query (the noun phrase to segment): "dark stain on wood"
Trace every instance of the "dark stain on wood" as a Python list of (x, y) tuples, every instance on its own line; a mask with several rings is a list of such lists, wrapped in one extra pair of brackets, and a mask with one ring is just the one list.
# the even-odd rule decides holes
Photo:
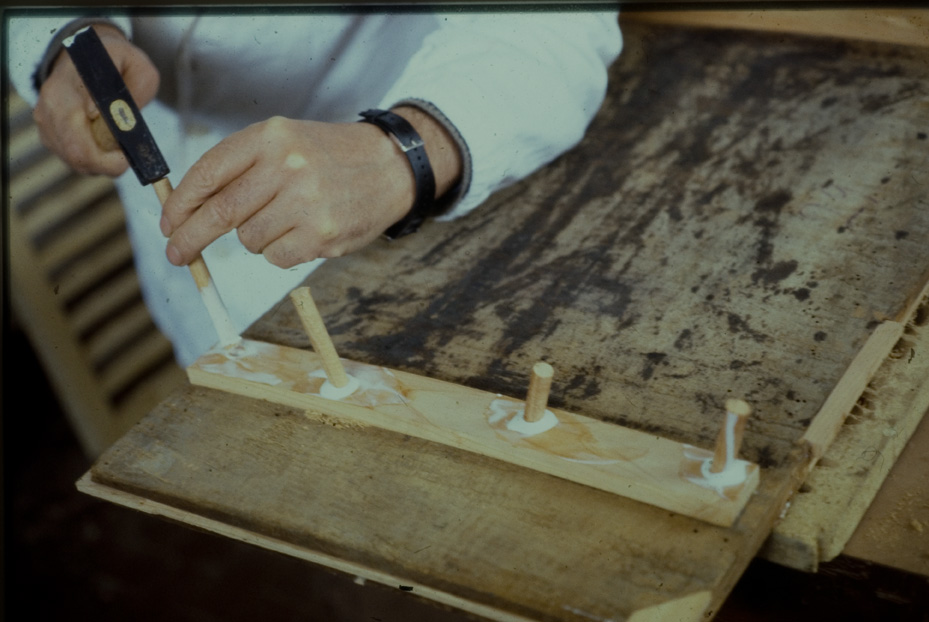
[[(429, 223), (419, 234), (326, 264), (309, 281), (341, 355), (522, 398), (532, 363), (545, 359), (556, 368), (553, 405), (704, 446), (712, 446), (722, 402), (731, 394), (753, 400), (759, 419), (770, 423), (761, 436), (746, 435), (746, 446), (776, 461), (783, 458), (878, 321), (896, 315), (922, 281), (928, 261), (929, 215), (919, 179), (929, 167), (929, 156), (920, 143), (885, 140), (929, 119), (917, 96), (929, 96), (929, 70), (918, 54), (829, 41), (730, 33), (655, 29), (628, 36), (625, 55), (611, 69), (607, 99), (581, 144), (527, 180), (499, 193), (474, 213), (453, 223)], [(271, 340), (291, 338), (300, 321), (289, 311), (251, 333)], [(788, 415), (781, 406), (788, 391), (797, 396)]]

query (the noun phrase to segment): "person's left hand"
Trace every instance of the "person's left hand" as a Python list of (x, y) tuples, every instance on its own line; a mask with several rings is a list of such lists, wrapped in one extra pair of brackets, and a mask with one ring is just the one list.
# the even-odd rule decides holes
[(235, 228), (243, 245), (252, 253), (262, 253), (272, 264), (286, 268), (321, 257), (338, 257), (367, 245), (408, 212), (414, 200), (415, 186), (411, 168), (396, 145), (380, 128), (367, 123), (332, 124), (274, 117), (231, 135), (209, 151), (189, 170), (164, 204), (161, 231), (170, 238), (166, 256), (175, 265), (186, 265), (214, 240)]

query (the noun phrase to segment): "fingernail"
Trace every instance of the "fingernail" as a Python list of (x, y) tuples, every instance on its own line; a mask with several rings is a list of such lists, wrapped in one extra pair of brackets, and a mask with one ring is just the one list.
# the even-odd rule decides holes
[(168, 259), (173, 265), (178, 266), (184, 265), (183, 263), (181, 254), (177, 248), (170, 243), (167, 247), (166, 254)]
[(168, 219), (163, 215), (160, 221), (160, 227), (161, 231), (165, 237), (169, 237), (170, 233), (170, 225)]

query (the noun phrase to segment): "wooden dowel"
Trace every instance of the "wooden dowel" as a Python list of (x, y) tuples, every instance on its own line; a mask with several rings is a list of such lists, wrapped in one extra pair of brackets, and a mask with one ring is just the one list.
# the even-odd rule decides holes
[(324, 370), (330, 383), (338, 388), (348, 385), (349, 379), (339, 358), (310, 292), (310, 288), (305, 286), (293, 290), (290, 295), (306, 332), (316, 353), (320, 356)]
[[(188, 267), (200, 293), (222, 345), (230, 345), (238, 342), (240, 338), (219, 295), (202, 255), (197, 255), (197, 257), (189, 263)], [(151, 183), (162, 206), (164, 205), (173, 190), (170, 180), (166, 177)]]
[(554, 372), (552, 366), (544, 362), (540, 362), (535, 364), (532, 370), (525, 408), (524, 419), (529, 422), (535, 422), (541, 419), (544, 414), (546, 409)]
[(737, 457), (742, 441), (745, 425), (748, 417), (751, 413), (751, 408), (746, 402), (736, 399), (726, 400), (726, 418), (717, 438), (715, 450), (709, 470), (712, 473), (719, 473), (725, 470)]

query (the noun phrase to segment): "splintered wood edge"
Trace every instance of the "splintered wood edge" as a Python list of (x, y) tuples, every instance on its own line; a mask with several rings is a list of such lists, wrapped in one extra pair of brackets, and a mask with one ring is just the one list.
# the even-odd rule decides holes
[(901, 322), (885, 321), (875, 329), (842, 376), (800, 439), (800, 443), (809, 447), (811, 456), (807, 468), (812, 468), (833, 441), (845, 419), (863, 393), (876, 372), (886, 359), (903, 333), (904, 326)]
[[(794, 498), (784, 518), (775, 527), (759, 554), (766, 559), (785, 566), (809, 572), (816, 571), (820, 563), (830, 561), (840, 554), (911, 436), (929, 407), (929, 382), (925, 384), (912, 395), (912, 403), (903, 403), (905, 397), (892, 393), (884, 398), (879, 390), (875, 396), (877, 420), (846, 428), (844, 424), (846, 414), (834, 409), (830, 417), (842, 417), (828, 446), (819, 450), (836, 466), (830, 469), (829, 482), (838, 487), (825, 496), (818, 482), (823, 481), (811, 461), (803, 477), (812, 483), (812, 491)], [(915, 362), (896, 360), (890, 355), (898, 342), (891, 338), (899, 332), (898, 339), (906, 336), (906, 325), (913, 321), (920, 309), (929, 310), (929, 278), (919, 296), (911, 300), (902, 314), (900, 323), (893, 322), (887, 333), (875, 338), (874, 348), (888, 351), (871, 353), (879, 356), (880, 365), (859, 388), (855, 402), (878, 374), (894, 381), (898, 378), (903, 382), (920, 381), (919, 376), (929, 370), (929, 355), (920, 353)], [(866, 477), (846, 475), (835, 469), (844, 467), (849, 456), (879, 448), (884, 459), (879, 467), (871, 468)], [(929, 327), (914, 326), (917, 350), (929, 347)], [(873, 439), (877, 426), (892, 425), (895, 432), (892, 443), (886, 438)], [(819, 457), (811, 451), (808, 459), (818, 461)]]
[(910, 298), (896, 321), (887, 320), (878, 326), (852, 361), (799, 441), (809, 449), (810, 454), (806, 474), (812, 469), (834, 440), (847, 416), (859, 399), (878, 370), (891, 353), (894, 347), (903, 335), (907, 323), (911, 321), (929, 296), (929, 271), (923, 277), (923, 285), (918, 294)]
[(759, 483), (758, 465), (738, 461), (745, 470), (743, 480), (717, 489), (710, 484), (700, 470), (703, 461), (712, 458), (712, 451), (693, 447), (650, 434), (555, 409), (549, 409), (558, 421), (554, 428), (524, 437), (491, 416), (497, 407), (505, 409), (514, 420), (523, 401), (405, 372), (344, 360), (348, 373), (364, 375), (387, 374), (396, 385), (396, 400), (369, 404), (350, 403), (353, 398), (329, 399), (308, 390), (308, 376), (321, 370), (321, 361), (315, 352), (260, 342), (242, 341), (247, 354), (228, 354), (222, 349), (213, 349), (188, 368), (188, 376), (193, 384), (286, 405), (447, 445), (552, 475), (724, 527), (733, 525)]

